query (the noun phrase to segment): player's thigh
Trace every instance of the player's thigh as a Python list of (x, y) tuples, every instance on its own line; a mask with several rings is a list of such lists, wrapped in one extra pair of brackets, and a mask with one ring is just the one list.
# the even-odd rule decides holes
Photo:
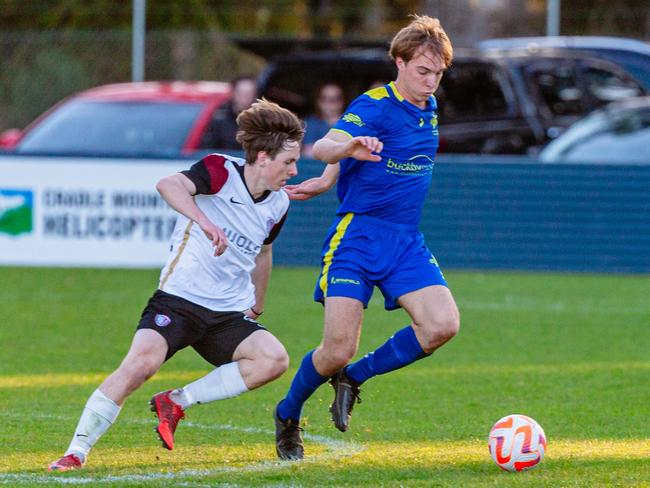
[(128, 371), (143, 373), (148, 376), (158, 370), (165, 360), (168, 349), (167, 342), (163, 336), (154, 330), (148, 329), (138, 329), (135, 334), (128, 352), (120, 365), (120, 369), (128, 375)]
[(322, 343), (322, 348), (328, 351), (336, 351), (338, 350), (353, 349), (355, 353), (359, 342), (363, 318), (364, 306), (362, 302), (354, 298), (334, 296), (325, 298), (324, 317), (324, 327)]
[(459, 312), (455, 301), (451, 292), (446, 286), (439, 285), (425, 287), (405, 294), (398, 298), (398, 302), (410, 316), (416, 328), (435, 329), (443, 329), (453, 334), (457, 331), (459, 324)]
[(137, 327), (138, 332), (147, 330), (157, 333), (166, 341), (166, 354), (165, 361), (169, 359), (178, 351), (190, 345), (200, 338), (203, 333), (203, 322), (209, 319), (210, 311), (179, 297), (157, 290), (147, 303)]
[(282, 343), (272, 334), (267, 330), (260, 329), (253, 332), (240, 343), (236, 348), (232, 356), (232, 361), (237, 361), (241, 359), (258, 360), (269, 360), (280, 361), (288, 357), (286, 350)]
[(207, 361), (217, 367), (233, 361), (236, 350), (246, 339), (256, 332), (266, 330), (262, 325), (253, 320), (248, 318), (241, 312), (212, 312), (211, 316), (206, 318), (204, 332), (201, 338), (193, 343), (192, 347)]

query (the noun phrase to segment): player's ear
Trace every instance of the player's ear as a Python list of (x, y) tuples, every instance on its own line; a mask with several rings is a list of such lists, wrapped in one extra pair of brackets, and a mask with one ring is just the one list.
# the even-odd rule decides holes
[(268, 155), (269, 154), (265, 151), (258, 151), (255, 163), (260, 165), (261, 167), (265, 166), (269, 158)]

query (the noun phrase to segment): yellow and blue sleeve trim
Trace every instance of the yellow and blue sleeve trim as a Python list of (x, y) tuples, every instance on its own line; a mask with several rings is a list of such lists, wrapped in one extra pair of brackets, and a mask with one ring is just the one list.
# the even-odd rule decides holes
[(332, 262), (334, 253), (338, 248), (354, 216), (354, 213), (347, 213), (338, 224), (335, 232), (330, 241), (328, 250), (323, 258), (323, 267), (319, 284), (320, 288), (326, 297), (327, 295), (328, 273)]
[(336, 128), (331, 128), (333, 129), (329, 129), (333, 132), (338, 132), (346, 135), (351, 138), (353, 137), (350, 133), (344, 130)]
[(365, 94), (366, 95), (372, 99), (376, 100), (380, 100), (389, 96), (388, 92), (385, 86), (381, 86), (367, 91)]

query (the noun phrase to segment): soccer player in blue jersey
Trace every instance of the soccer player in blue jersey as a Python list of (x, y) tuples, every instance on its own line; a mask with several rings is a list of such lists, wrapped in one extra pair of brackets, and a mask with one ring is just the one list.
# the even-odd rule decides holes
[[(313, 146), (314, 157), (330, 164), (320, 177), (286, 188), (293, 199), (306, 199), (325, 191), (338, 179), (337, 193), (341, 203), (322, 249), (322, 270), (315, 289), (315, 300), (324, 303), (324, 332), (321, 344), (304, 357), (288, 392), (275, 408), (276, 450), (281, 459), (301, 459), (304, 454), (300, 423), (303, 404), (317, 388), (329, 379), (335, 391), (335, 398), (330, 409), (335, 426), (342, 431), (347, 431), (353, 406), (359, 397), (359, 386), (372, 377), (401, 368), (427, 356), (455, 336), (459, 328), (459, 311), (435, 258), (426, 246), (418, 227), (424, 202), (431, 182), (434, 159), (438, 146), (437, 107), (433, 94), (452, 58), (452, 46), (438, 19), (415, 15), (413, 21), (393, 38), (389, 52), (399, 71), (395, 81), (364, 93), (353, 101), (333, 128)], [(364, 312), (375, 286), (383, 293), (386, 310), (404, 308), (412, 322), (395, 332), (381, 347), (348, 365), (357, 352)]]

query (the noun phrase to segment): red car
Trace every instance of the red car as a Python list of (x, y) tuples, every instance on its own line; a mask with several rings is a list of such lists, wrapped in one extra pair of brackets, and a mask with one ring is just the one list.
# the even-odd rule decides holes
[(210, 148), (210, 125), (216, 113), (230, 98), (230, 84), (221, 82), (143, 82), (105, 85), (83, 91), (65, 99), (43, 114), (22, 131), (13, 129), (5, 132), (0, 136), (0, 148), (21, 154), (103, 156), (116, 157), (174, 157), (190, 155), (204, 148)]

